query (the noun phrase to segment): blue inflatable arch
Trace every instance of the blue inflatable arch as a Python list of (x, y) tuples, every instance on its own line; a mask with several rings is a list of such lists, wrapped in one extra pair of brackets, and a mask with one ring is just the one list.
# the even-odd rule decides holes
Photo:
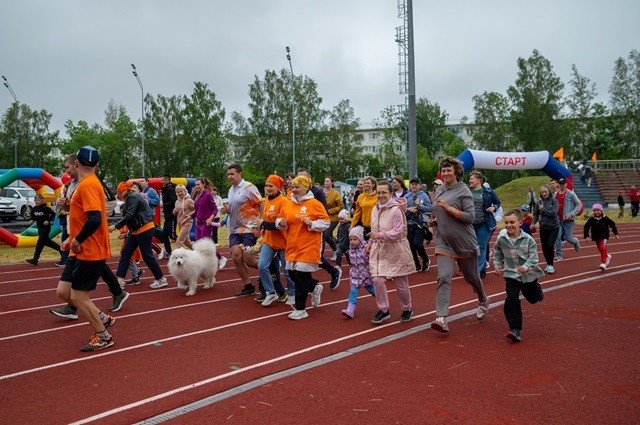
[(549, 151), (527, 152), (520, 153), (514, 152), (493, 152), (468, 149), (459, 154), (457, 158), (463, 163), (464, 171), (470, 170), (474, 168), (481, 169), (511, 170), (537, 169), (541, 170), (551, 178), (555, 180), (562, 178), (566, 179), (570, 190), (573, 186), (573, 177), (571, 171), (565, 167), (553, 157)]

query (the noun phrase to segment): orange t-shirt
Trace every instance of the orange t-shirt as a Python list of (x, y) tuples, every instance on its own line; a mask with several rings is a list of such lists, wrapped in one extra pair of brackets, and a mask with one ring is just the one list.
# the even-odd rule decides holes
[(71, 198), (69, 215), (68, 218), (69, 238), (74, 239), (79, 233), (88, 219), (87, 212), (92, 211), (100, 211), (102, 217), (102, 221), (99, 228), (88, 238), (81, 245), (82, 250), (78, 254), (71, 252), (70, 255), (74, 255), (81, 260), (95, 261), (109, 259), (111, 255), (108, 227), (108, 222), (106, 212), (106, 199), (102, 185), (95, 174), (90, 174), (81, 180), (77, 185)]
[(283, 205), (280, 217), (285, 218), (287, 222), (286, 236), (287, 242), (285, 253), (285, 260), (293, 262), (301, 262), (311, 264), (320, 264), (322, 243), (322, 232), (310, 231), (303, 220), (306, 216), (311, 220), (323, 219), (328, 221), (329, 217), (322, 203), (312, 198), (299, 203), (289, 200)]
[[(270, 222), (275, 222), (278, 217), (283, 206), (289, 201), (284, 195), (280, 195), (273, 199), (265, 198), (265, 205), (262, 216), (263, 220)], [(281, 230), (264, 230), (263, 242), (274, 250), (283, 250), (286, 246), (286, 238), (284, 234)]]

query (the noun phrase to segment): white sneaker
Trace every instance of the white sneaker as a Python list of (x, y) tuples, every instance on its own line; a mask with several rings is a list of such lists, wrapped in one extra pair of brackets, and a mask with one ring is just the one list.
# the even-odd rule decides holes
[(222, 256), (219, 260), (218, 270), (219, 270), (223, 269), (226, 265), (228, 260), (226, 257)]
[(477, 311), (477, 319), (479, 320), (483, 320), (486, 316), (490, 306), (490, 298), (487, 296), (484, 302), (480, 303), (479, 304)]
[(288, 295), (288, 297), (285, 303), (286, 305), (290, 305), (291, 306), (295, 305), (295, 295)]
[(165, 277), (162, 278), (158, 280), (154, 280), (150, 285), (150, 288), (153, 289), (158, 289), (169, 285)]
[(288, 315), (288, 318), (292, 320), (298, 320), (303, 319), (308, 317), (308, 312), (307, 314), (306, 310), (294, 310), (293, 312)]
[(599, 265), (599, 269), (602, 271), (605, 271), (607, 267), (608, 266), (604, 263), (602, 263)]
[(337, 256), (335, 252), (330, 259), (330, 261), (335, 261), (337, 260)]
[(613, 255), (609, 254), (607, 256), (606, 262), (604, 263), (607, 268), (610, 263), (612, 256)]
[(271, 305), (274, 302), (278, 300), (279, 296), (274, 292), (275, 293), (267, 294), (265, 298), (262, 302), (261, 305), (266, 307), (267, 306)]
[(548, 265), (545, 268), (545, 273), (550, 274), (551, 274), (555, 273), (555, 269), (554, 266)]
[(166, 254), (166, 252), (164, 248), (161, 248), (160, 252), (157, 255), (157, 259), (160, 260), (164, 258)]
[(320, 305), (321, 299), (321, 294), (323, 290), (323, 286), (322, 285), (318, 283), (314, 289), (311, 295), (311, 303), (312, 307), (316, 308)]

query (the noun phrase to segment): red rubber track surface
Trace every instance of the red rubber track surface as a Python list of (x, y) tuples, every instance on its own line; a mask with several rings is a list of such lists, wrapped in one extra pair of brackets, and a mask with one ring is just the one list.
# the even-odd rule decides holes
[[(594, 243), (583, 242), (579, 253), (565, 247), (565, 259), (556, 264), (556, 274), (542, 278), (543, 289), (581, 280), (585, 282), (547, 292), (543, 302), (532, 306), (523, 301), (524, 322), (523, 343), (513, 344), (504, 337), (507, 327), (500, 305), (493, 308), (485, 321), (479, 323), (473, 315), (451, 321), (448, 336), (427, 329), (258, 387), (178, 417), (174, 422), (217, 423), (259, 423), (268, 418), (277, 423), (324, 422), (377, 423), (640, 423), (640, 255), (637, 251), (640, 225), (620, 225), (621, 239), (608, 241), (613, 260), (607, 273), (598, 272), (599, 257)], [(368, 322), (377, 310), (374, 299), (361, 293), (354, 321), (341, 317), (348, 293), (347, 265), (338, 291), (330, 291), (326, 283), (319, 309), (309, 309), (309, 318), (295, 322), (285, 318), (291, 308), (280, 303), (264, 309), (249, 297), (237, 299), (232, 296), (241, 286), (232, 264), (218, 273), (216, 287), (186, 298), (169, 276), (170, 287), (155, 291), (147, 288), (151, 280), (147, 271), (141, 285), (126, 288), (133, 294), (119, 313), (111, 332), (116, 344), (107, 350), (86, 354), (78, 352), (93, 332), (84, 320), (62, 321), (47, 311), (59, 303), (54, 290), (61, 270), (46, 262), (37, 267), (17, 265), (0, 267), (0, 405), (4, 406), (0, 423), (69, 423), (90, 418), (111, 423), (130, 423), (148, 418), (252, 381), (433, 321), (437, 267), (409, 277), (416, 317), (409, 323), (398, 323), (398, 299), (389, 283), (392, 321), (377, 328)], [(457, 277), (452, 287), (451, 314), (474, 310), (478, 303), (469, 286)], [(490, 272), (484, 284), (494, 303), (504, 299), (504, 281)], [(97, 306), (106, 310), (112, 301), (104, 283), (92, 294)], [(328, 274), (321, 271), (316, 276), (327, 283)], [(433, 261), (433, 247), (427, 249)]]

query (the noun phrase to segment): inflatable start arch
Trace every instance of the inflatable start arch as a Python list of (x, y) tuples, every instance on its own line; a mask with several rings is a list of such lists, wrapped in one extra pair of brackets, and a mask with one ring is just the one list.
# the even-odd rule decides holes
[(457, 158), (463, 163), (463, 167), (465, 172), (474, 168), (482, 169), (511, 170), (538, 169), (542, 171), (550, 177), (555, 180), (562, 178), (566, 179), (569, 189), (573, 189), (573, 177), (571, 171), (558, 162), (548, 151), (526, 152), (521, 153), (507, 152), (493, 152), (468, 149), (459, 154)]

